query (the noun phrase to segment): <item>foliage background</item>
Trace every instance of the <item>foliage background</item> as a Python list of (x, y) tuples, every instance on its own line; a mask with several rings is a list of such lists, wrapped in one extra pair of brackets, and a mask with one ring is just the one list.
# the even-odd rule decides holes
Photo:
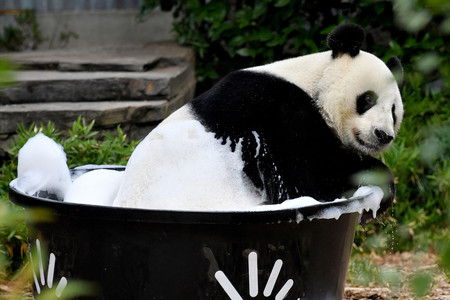
[[(325, 37), (336, 25), (345, 22), (357, 23), (366, 29), (367, 36), (364, 49), (385, 60), (394, 54), (402, 60), (405, 72), (402, 94), (405, 106), (405, 116), (402, 127), (392, 148), (379, 157), (393, 170), (398, 190), (393, 209), (379, 221), (357, 229), (354, 253), (410, 251), (435, 251), (439, 254), (441, 267), (450, 274), (450, 236), (448, 228), (450, 221), (449, 189), (450, 173), (449, 155), (450, 151), (449, 64), (450, 2), (442, 0), (404, 0), (382, 1), (356, 0), (344, 1), (294, 0), (216, 0), (212, 1), (200, 0), (143, 0), (141, 17), (160, 4), (163, 8), (171, 10), (175, 18), (173, 29), (180, 43), (194, 48), (197, 58), (198, 92), (209, 88), (219, 79), (231, 71), (294, 56), (326, 50)], [(85, 124), (80, 118), (74, 125), (69, 135), (64, 137), (50, 124), (18, 129), (19, 138), (11, 147), (8, 159), (2, 162), (0, 169), (0, 282), (13, 279), (22, 263), (26, 250), (26, 231), (23, 221), (26, 217), (8, 201), (7, 186), (16, 175), (18, 151), (28, 138), (41, 131), (63, 145), (68, 157), (69, 167), (86, 163), (107, 164), (125, 164), (137, 143), (128, 141), (119, 127), (116, 135), (103, 135), (92, 131), (92, 124)], [(0, 77), (9, 75), (1, 69), (11, 69), (7, 62), (0, 61)], [(355, 264), (355, 268), (366, 268), (365, 263)]]

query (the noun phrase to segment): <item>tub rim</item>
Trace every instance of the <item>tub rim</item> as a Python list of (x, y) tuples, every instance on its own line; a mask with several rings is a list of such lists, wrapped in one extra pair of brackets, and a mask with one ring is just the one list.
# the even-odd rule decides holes
[[(263, 223), (297, 222), (299, 212), (303, 217), (302, 221), (309, 221), (308, 217), (312, 216), (324, 209), (331, 207), (342, 207), (347, 206), (355, 202), (363, 201), (366, 198), (361, 196), (351, 198), (337, 202), (325, 202), (321, 204), (297, 208), (289, 208), (278, 210), (256, 211), (189, 211), (157, 210), (137, 208), (130, 208), (84, 204), (73, 203), (69, 203), (26, 194), (9, 184), (9, 199), (15, 204), (27, 209), (48, 209), (53, 214), (64, 217), (69, 217), (87, 219), (108, 220), (127, 222), (152, 223), (179, 224), (226, 224)], [(343, 214), (357, 213), (356, 211)]]
[[(150, 223), (179, 224), (238, 224), (261, 223), (299, 222), (298, 218), (299, 214), (303, 215), (301, 221), (309, 221), (308, 217), (313, 216), (322, 210), (332, 207), (344, 207), (356, 202), (363, 201), (372, 194), (370, 193), (364, 196), (351, 197), (347, 199), (336, 202), (323, 202), (319, 204), (302, 207), (295, 207), (276, 210), (254, 211), (238, 211), (226, 210), (222, 211), (170, 210), (134, 208), (107, 206), (64, 202), (38, 196), (33, 196), (25, 193), (16, 188), (13, 184), (14, 180), (9, 183), (9, 200), (15, 204), (27, 209), (33, 209), (33, 208), (50, 210), (53, 215), (64, 217), (70, 217), (80, 219), (92, 219), (127, 222)], [(118, 165), (82, 165), (69, 170), (72, 176), (79, 176), (81, 172), (86, 172), (101, 169), (124, 171), (126, 167)], [(344, 214), (350, 214), (359, 212), (349, 212)], [(320, 218), (316, 218), (312, 220), (320, 220)]]

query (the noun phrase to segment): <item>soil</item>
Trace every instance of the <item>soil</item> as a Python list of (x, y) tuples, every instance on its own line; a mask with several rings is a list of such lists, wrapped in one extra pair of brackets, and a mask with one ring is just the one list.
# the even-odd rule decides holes
[[(367, 299), (376, 300), (390, 300), (394, 299), (405, 300), (415, 299), (438, 300), (450, 300), (450, 279), (439, 267), (437, 263), (437, 257), (432, 253), (421, 253), (415, 254), (406, 252), (404, 253), (392, 254), (380, 256), (374, 255), (370, 257), (378, 268), (392, 268), (400, 273), (403, 279), (400, 287), (395, 288), (391, 288), (386, 284), (382, 286), (373, 285), (364, 287), (351, 284), (347, 284), (344, 297), (345, 300)], [(411, 288), (410, 278), (415, 274), (430, 274), (432, 278), (431, 287), (425, 296), (418, 298), (414, 293)]]

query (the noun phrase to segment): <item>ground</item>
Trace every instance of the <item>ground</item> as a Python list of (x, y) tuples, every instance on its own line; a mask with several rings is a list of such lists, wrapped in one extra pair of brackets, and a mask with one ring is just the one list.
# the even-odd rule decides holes
[[(395, 270), (402, 280), (396, 288), (389, 287), (389, 284), (371, 284), (368, 286), (359, 286), (353, 282), (346, 285), (344, 300), (366, 299), (381, 300), (390, 300), (394, 299), (403, 300), (415, 299), (438, 300), (450, 300), (450, 280), (438, 266), (437, 261), (437, 257), (432, 253), (421, 253), (415, 254), (408, 252), (397, 254), (391, 254), (379, 256), (373, 254), (366, 258), (372, 261), (377, 269), (386, 269)], [(411, 278), (417, 274), (421, 275), (425, 274), (429, 274), (431, 279), (431, 287), (426, 295), (420, 298), (415, 297), (411, 289)]]

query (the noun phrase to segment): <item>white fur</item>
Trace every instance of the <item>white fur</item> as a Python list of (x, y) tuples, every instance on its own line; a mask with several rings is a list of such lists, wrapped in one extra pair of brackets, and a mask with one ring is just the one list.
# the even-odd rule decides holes
[[(393, 75), (384, 62), (372, 54), (362, 51), (354, 58), (344, 54), (335, 59), (331, 58), (331, 51), (318, 53), (281, 61), (266, 65), (248, 69), (254, 71), (271, 73), (287, 80), (297, 85), (313, 97), (324, 118), (330, 127), (334, 129), (344, 145), (358, 150), (368, 154), (373, 154), (387, 149), (391, 143), (379, 146), (374, 131), (376, 129), (382, 130), (394, 138), (400, 126), (403, 115), (403, 105), (398, 87)], [(376, 105), (361, 116), (356, 113), (356, 97), (369, 90), (375, 92), (379, 97)], [(360, 132), (360, 137), (369, 147), (360, 144), (356, 139), (355, 135), (356, 131)], [(397, 121), (394, 127), (391, 110), (394, 103)]]
[(254, 189), (248, 187), (252, 186), (244, 175), (241, 149), (239, 143), (235, 152), (231, 152), (229, 143), (222, 145), (220, 140), (216, 139), (213, 132), (206, 132), (205, 128), (196, 120), (189, 110), (189, 106), (184, 106), (169, 117), (150, 133), (138, 146), (133, 153), (126, 168), (124, 179), (114, 202), (115, 206), (151, 209), (186, 210), (246, 210), (263, 202), (264, 197)]

